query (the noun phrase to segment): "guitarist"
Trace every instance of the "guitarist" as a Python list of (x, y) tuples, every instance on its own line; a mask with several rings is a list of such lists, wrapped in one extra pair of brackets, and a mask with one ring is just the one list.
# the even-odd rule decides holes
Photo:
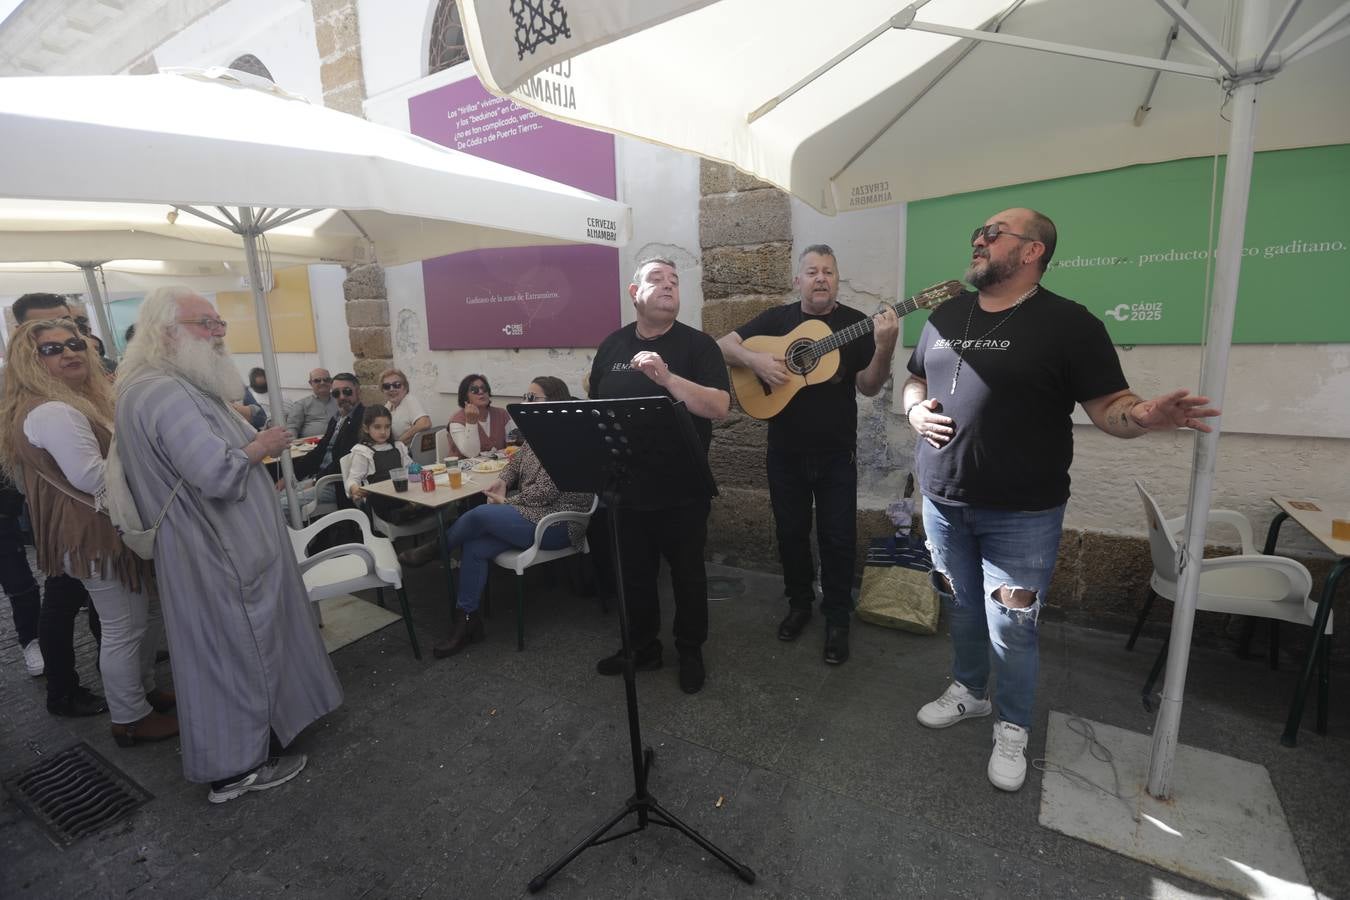
[[(875, 317), (875, 331), (841, 347), (839, 370), (831, 381), (803, 387), (769, 424), (767, 462), (768, 480), (789, 611), (778, 627), (779, 640), (797, 640), (813, 614), (815, 572), (809, 543), (814, 505), (820, 561), (821, 611), (826, 620), (824, 661), (835, 666), (847, 660), (856, 541), (857, 474), (856, 467), (857, 425), (856, 392), (876, 396), (890, 376), (892, 356), (900, 330), (896, 311), (889, 308)], [(790, 377), (783, 358), (749, 350), (742, 343), (751, 336), (784, 336), (808, 319), (821, 320), (834, 332), (866, 319), (864, 314), (837, 302), (839, 280), (836, 256), (831, 247), (817, 243), (802, 251), (794, 284), (800, 301), (770, 309), (718, 340), (727, 363), (748, 368), (770, 386), (786, 384)]]

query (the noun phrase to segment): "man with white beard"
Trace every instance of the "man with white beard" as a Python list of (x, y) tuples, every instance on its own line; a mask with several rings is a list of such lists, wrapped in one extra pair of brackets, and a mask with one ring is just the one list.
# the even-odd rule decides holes
[(263, 458), (286, 448), (289, 434), (280, 427), (257, 432), (228, 405), (244, 396), (244, 386), (224, 346), (225, 323), (206, 299), (184, 287), (165, 287), (152, 292), (140, 307), (136, 338), (118, 370), (116, 428), (119, 455), (142, 522), (159, 524), (154, 555), (167, 636), (172, 656), (185, 778), (210, 785), (209, 802), (221, 803), (251, 791), (267, 790), (293, 778), (306, 765), (305, 755), (280, 755), (301, 730), (342, 703), (342, 690), (323, 645)]

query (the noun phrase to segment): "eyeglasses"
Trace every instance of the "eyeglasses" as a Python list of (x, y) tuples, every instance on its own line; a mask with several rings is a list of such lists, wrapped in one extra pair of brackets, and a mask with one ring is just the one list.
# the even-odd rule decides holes
[(526, 403), (535, 402), (547, 402), (547, 397), (536, 395), (528, 392), (522, 396), (522, 401)]
[(405, 385), (402, 381), (395, 381), (381, 384), (381, 389), (385, 391), (398, 390), (402, 389)]
[(205, 328), (208, 330), (218, 330), (223, 331), (227, 329), (227, 322), (223, 319), (207, 316), (203, 316), (198, 318), (176, 320), (181, 324), (194, 325)]
[(998, 224), (977, 227), (972, 233), (970, 241), (973, 246), (980, 237), (984, 238), (986, 245), (993, 244), (1001, 235), (1007, 235), (1024, 240), (1038, 241), (1038, 238), (1012, 232), (1004, 229)]
[(91, 332), (89, 319), (86, 316), (73, 316), (73, 320), (80, 333), (86, 336), (91, 336)]
[(347, 387), (342, 388), (334, 388), (331, 392), (331, 397), (337, 400), (340, 396), (345, 397), (352, 397), (356, 392), (355, 388)]
[(488, 395), (490, 392), (487, 387), (480, 385), (473, 385), (468, 388), (468, 393), (482, 395)]
[(309, 383), (313, 385), (324, 384), (330, 384), (334, 380), (330, 377), (323, 377), (321, 378), (313, 378), (309, 379)]
[(73, 337), (63, 342), (57, 341), (51, 341), (39, 343), (36, 348), (39, 355), (45, 357), (58, 356), (68, 349), (74, 352), (81, 353), (87, 349), (88, 343), (81, 338)]

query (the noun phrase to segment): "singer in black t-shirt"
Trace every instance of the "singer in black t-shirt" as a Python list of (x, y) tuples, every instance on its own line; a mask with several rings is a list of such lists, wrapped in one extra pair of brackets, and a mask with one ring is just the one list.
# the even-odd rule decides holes
[[(828, 381), (802, 387), (769, 423), (766, 469), (789, 611), (778, 627), (778, 639), (790, 642), (798, 637), (813, 614), (815, 573), (810, 544), (813, 504), (820, 561), (821, 610), (826, 620), (825, 662), (838, 665), (847, 660), (856, 541), (857, 476), (857, 393), (875, 396), (889, 377), (899, 327), (896, 312), (889, 308), (874, 317), (873, 331), (840, 347), (838, 372)], [(752, 369), (763, 382), (776, 386), (788, 382), (789, 374), (782, 358), (748, 349), (742, 341), (759, 335), (784, 336), (809, 319), (823, 321), (833, 333), (866, 320), (865, 314), (837, 302), (839, 278), (834, 250), (823, 244), (809, 246), (802, 252), (794, 282), (800, 301), (769, 309), (717, 341), (728, 363)]]
[[(655, 258), (641, 262), (628, 289), (636, 311), (636, 321), (610, 334), (596, 351), (588, 381), (588, 396), (593, 399), (613, 399), (664, 394), (685, 405), (706, 453), (711, 439), (711, 420), (725, 418), (730, 406), (729, 377), (713, 338), (676, 320), (679, 309), (679, 276), (672, 261)], [(630, 616), (630, 628), (637, 670), (650, 670), (662, 667), (662, 645), (658, 638), (661, 619), (656, 585), (661, 557), (665, 557), (671, 573), (675, 612), (672, 630), (679, 661), (679, 683), (686, 694), (700, 692), (706, 677), (701, 649), (708, 632), (707, 584), (704, 551), (710, 506), (707, 498), (691, 498), (686, 504), (658, 509), (625, 509), (620, 544), (623, 585)], [(622, 650), (597, 662), (599, 673), (614, 676), (623, 672)]]
[(907, 366), (911, 374), (902, 391), (906, 417), (920, 437), (917, 454), (926, 534), (939, 580), (946, 593), (953, 648), (953, 680), (942, 696), (919, 709), (918, 721), (936, 729), (994, 712), (988, 693), (991, 655), (997, 688), (997, 715), (987, 777), (996, 788), (1017, 791), (1026, 780), (1025, 748), (1033, 716), (1038, 662), (1038, 617), (1055, 564), (1069, 488), (1073, 407), (1079, 403), (1097, 428), (1122, 439), (1182, 426), (1209, 432), (1204, 420), (1220, 412), (1182, 389), (1145, 401), (1130, 391), (1105, 327), (1086, 307), (1051, 292), (1039, 284), (1055, 250), (1057, 235), (1053, 221), (1032, 209), (1009, 209), (992, 216), (971, 235), (972, 259), (963, 279), (977, 289), (947, 302), (931, 315)]

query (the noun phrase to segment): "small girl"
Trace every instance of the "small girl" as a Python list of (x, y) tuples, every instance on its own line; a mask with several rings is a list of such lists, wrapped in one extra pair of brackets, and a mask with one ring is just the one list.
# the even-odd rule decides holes
[[(360, 440), (352, 449), (346, 484), (347, 494), (356, 502), (369, 496), (364, 485), (388, 480), (391, 469), (408, 467), (412, 461), (403, 442), (392, 441), (392, 416), (389, 410), (380, 404), (365, 407)], [(383, 497), (368, 497), (372, 510), (388, 521), (393, 521), (404, 514), (408, 505)]]

